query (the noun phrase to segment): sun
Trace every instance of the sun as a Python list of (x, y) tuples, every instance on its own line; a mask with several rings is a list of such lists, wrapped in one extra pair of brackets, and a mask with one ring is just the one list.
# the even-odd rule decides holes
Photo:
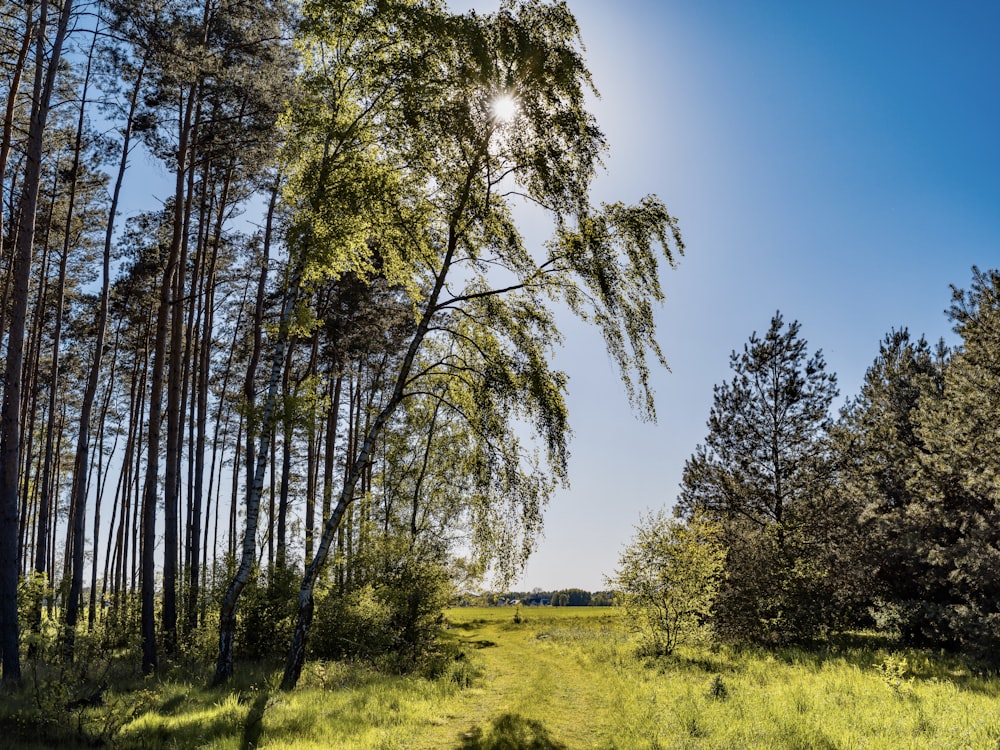
[(512, 121), (516, 116), (518, 112), (518, 104), (516, 98), (509, 94), (501, 94), (493, 99), (491, 105), (491, 112), (494, 119), (504, 123)]

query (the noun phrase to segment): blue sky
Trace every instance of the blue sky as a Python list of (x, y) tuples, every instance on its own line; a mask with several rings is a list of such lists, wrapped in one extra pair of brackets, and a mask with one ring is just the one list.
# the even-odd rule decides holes
[[(660, 340), (672, 370), (655, 376), (659, 422), (649, 426), (634, 419), (598, 336), (569, 319), (558, 364), (570, 374), (569, 402), (574, 433), (570, 489), (558, 492), (546, 514), (546, 532), (519, 585), (523, 587), (600, 589), (644, 509), (671, 505), (676, 497), (684, 462), (705, 435), (713, 384), (729, 379), (728, 353), (767, 326), (775, 310), (799, 322), (812, 351), (820, 347), (840, 383), (841, 401), (855, 394), (884, 334), (894, 327), (952, 340), (944, 310), (950, 302), (949, 284), (967, 286), (972, 265), (1000, 266), (1000, 4), (990, 2), (845, 2), (572, 0), (601, 99), (593, 107), (611, 145), (606, 172), (594, 187), (596, 200), (634, 200), (656, 192), (679, 219), (688, 249), (677, 270), (664, 274), (668, 302), (658, 313)], [(452, 9), (494, 10), (497, 2), (451, 2)]]

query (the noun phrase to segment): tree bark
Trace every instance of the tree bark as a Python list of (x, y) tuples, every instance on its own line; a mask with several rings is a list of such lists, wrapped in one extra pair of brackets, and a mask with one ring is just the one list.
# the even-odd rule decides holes
[[(185, 195), (189, 140), (196, 88), (191, 86), (181, 108), (176, 167), (173, 213), (173, 230), (167, 263), (160, 284), (154, 342), (153, 360), (150, 377), (150, 391), (146, 474), (143, 495), (141, 587), (142, 595), (142, 672), (148, 675), (157, 669), (157, 658), (155, 614), (155, 570), (156, 516), (159, 482), (159, 458), (163, 410), (164, 375), (166, 371), (167, 345), (175, 280), (183, 239)], [(164, 610), (167, 602), (166, 590), (175, 583), (172, 577), (174, 567), (170, 566), (171, 577), (168, 583), (168, 559), (176, 554), (176, 504), (170, 510), (168, 505), (164, 543)], [(171, 474), (170, 461), (173, 456), (167, 452), (167, 472)], [(166, 612), (164, 618), (165, 627), (169, 627), (169, 618)], [(165, 492), (166, 504), (170, 503), (170, 492)], [(169, 548), (171, 538), (174, 544), (173, 549)]]
[[(88, 57), (82, 84), (80, 106), (71, 172), (73, 176), (70, 187), (63, 250), (60, 260), (58, 284), (56, 296), (56, 315), (50, 388), (50, 427), (45, 449), (45, 465), (46, 477), (43, 481), (43, 492), (47, 490), (47, 476), (52, 458), (52, 429), (59, 375), (59, 351), (61, 339), (66, 270), (70, 246), (70, 234), (74, 210), (87, 100), (91, 71), (98, 34), (95, 30)], [(71, 501), (75, 514), (72, 532), (72, 552), (71, 581), (65, 617), (65, 638), (64, 645), (67, 655), (72, 659), (82, 588), (83, 578), (87, 493), (86, 471), (78, 474), (74, 469)], [(86, 416), (89, 422), (90, 414), (88, 410)], [(96, 536), (94, 551), (96, 557)]]
[[(29, 1), (25, 7), (25, 27), (22, 43), (10, 74), (10, 87), (6, 101), (2, 132), (0, 139), (0, 189), (5, 184), (8, 162), (14, 131), (14, 121), (21, 81), (34, 32), (34, 3)], [(4, 239), (6, 235), (2, 200), (0, 200), (0, 259), (4, 252)], [(0, 306), (0, 330), (4, 330), (4, 316), (7, 308), (6, 299), (7, 286), (5, 282)]]
[(282, 418), (283, 433), (282, 438), (282, 464), (277, 521), (277, 536), (275, 562), (275, 567), (280, 570), (286, 566), (287, 546), (287, 514), (288, 510), (292, 459), (292, 448), (294, 416), (293, 411), (294, 405), (290, 402), (289, 383), (294, 347), (294, 342), (289, 342), (282, 380), (283, 403)]
[[(321, 511), (320, 526), (324, 525), (330, 514), (333, 495), (333, 490), (335, 454), (338, 420), (343, 376), (339, 372), (334, 381), (331, 408), (327, 418), (324, 454), (323, 481), (323, 493)], [(314, 532), (310, 530), (307, 545), (306, 565), (310, 563), (313, 556), (312, 552), (314, 541), (313, 537)]]
[[(223, 380), (215, 414), (211, 461), (209, 468), (209, 483), (206, 496), (205, 523), (203, 548), (206, 552), (206, 559), (202, 567), (202, 587), (207, 587), (207, 551), (212, 548), (212, 579), (214, 584), (217, 558), (218, 529), (221, 487), (222, 483), (222, 468), (220, 467), (218, 482), (216, 488), (216, 466), (219, 454), (224, 455), (229, 432), (228, 425), (228, 390), (234, 356), (237, 346), (237, 337), (243, 334), (242, 324), (247, 295), (249, 290), (249, 278), (244, 290), (243, 297), (233, 329), (233, 339), (229, 348), (223, 375)], [(209, 524), (213, 504), (213, 490), (215, 494), (215, 518), (212, 547), (208, 543)], [(240, 446), (237, 438), (233, 467), (234, 483), (238, 487), (238, 475)], [(207, 607), (207, 597), (202, 598), (201, 614), (203, 621)], [(236, 490), (234, 485), (233, 494), (235, 498)], [(227, 425), (222, 428), (223, 421)]]
[[(203, 563), (199, 547), (202, 522), (205, 462), (208, 422), (209, 382), (214, 324), (215, 285), (220, 243), (229, 202), (229, 196), (234, 174), (231, 163), (225, 173), (215, 219), (205, 277), (204, 290), (205, 303), (199, 362), (197, 394), (198, 409), (195, 451), (194, 483), (192, 495), (192, 521), (191, 536), (193, 540), (189, 578), (188, 620), (191, 630), (197, 625), (199, 586)], [(227, 365), (220, 404), (225, 398), (225, 389), (229, 374)], [(209, 484), (209, 503), (211, 492), (211, 478)], [(215, 446), (213, 445), (213, 472)], [(218, 434), (218, 424), (216, 424), (216, 437)], [(207, 540), (207, 519), (206, 515), (206, 536)]]

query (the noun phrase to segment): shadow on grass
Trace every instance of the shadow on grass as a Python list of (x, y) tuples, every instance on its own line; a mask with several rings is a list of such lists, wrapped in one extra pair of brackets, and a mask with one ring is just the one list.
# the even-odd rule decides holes
[[(706, 655), (674, 655), (671, 660), (679, 666), (696, 669), (708, 674), (736, 673), (740, 668), (730, 659), (724, 656)], [(671, 662), (665, 657), (661, 657), (659, 661), (660, 671), (665, 673), (669, 668)]]
[(487, 620), (483, 619), (474, 619), (469, 621), (455, 622), (448, 621), (448, 627), (452, 629), (465, 630), (476, 630), (481, 629), (483, 625), (487, 624)]
[(258, 746), (263, 730), (263, 718), (270, 695), (269, 691), (264, 691), (259, 694), (254, 701), (248, 714), (244, 727), (241, 745), (241, 750), (253, 750)]
[(163, 701), (156, 710), (160, 715), (165, 716), (173, 715), (184, 708), (185, 704), (189, 696), (185, 693), (179, 693)]
[(493, 720), (489, 729), (485, 732), (479, 727), (474, 727), (463, 736), (457, 750), (569, 750), (566, 745), (553, 739), (548, 731), (541, 722), (523, 717), (517, 714), (505, 713)]

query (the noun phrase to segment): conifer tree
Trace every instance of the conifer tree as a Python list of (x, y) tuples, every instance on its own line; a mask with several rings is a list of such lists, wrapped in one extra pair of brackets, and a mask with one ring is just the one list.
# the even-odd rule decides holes
[(932, 633), (931, 621), (940, 620), (937, 610), (947, 599), (947, 581), (932, 566), (926, 554), (942, 539), (936, 513), (926, 513), (923, 460), (930, 448), (921, 436), (921, 403), (925, 410), (941, 399), (947, 355), (941, 344), (935, 352), (923, 337), (914, 341), (906, 329), (890, 331), (881, 342), (879, 354), (866, 372), (860, 395), (845, 408), (834, 431), (834, 448), (839, 466), (837, 491), (853, 505), (858, 520), (859, 546), (851, 564), (868, 583), (866, 595), (880, 624), (887, 629), (899, 629), (906, 642), (926, 642)]
[(73, 11), (73, 1), (65, 0), (56, 19), (53, 38), (48, 37), (49, 11), (47, 0), (42, 0), (36, 25), (35, 75), (23, 181), (21, 187), (17, 236), (12, 265), (13, 303), (8, 323), (6, 356), (3, 378), (3, 402), (0, 417), (0, 647), (4, 682), (20, 682), (19, 630), (17, 596), (19, 548), (18, 531), (18, 495), (22, 455), (20, 435), (22, 418), (21, 391), (23, 375), (25, 329), (35, 234), (35, 224), (41, 167), (47, 121), (63, 48)]
[(753, 333), (741, 352), (731, 352), (732, 381), (715, 386), (706, 439), (685, 465), (678, 511), (687, 517), (699, 512), (721, 523), (728, 552), (726, 574), (715, 609), (718, 631), (738, 639), (788, 639), (808, 635), (826, 624), (820, 595), (828, 566), (813, 554), (830, 529), (829, 518), (834, 511), (827, 434), (831, 426), (830, 406), (837, 393), (836, 376), (828, 372), (821, 351), (810, 355), (796, 320), (786, 326), (779, 311), (763, 336)]
[(1000, 497), (996, 478), (1000, 473), (1000, 454), (996, 439), (996, 418), (1000, 410), (1000, 270), (983, 271), (974, 267), (969, 289), (953, 288), (953, 302), (948, 313), (962, 341), (948, 360), (943, 377), (943, 389), (939, 398), (932, 393), (920, 399), (918, 435), (928, 449), (920, 453), (922, 471), (916, 486), (923, 502), (919, 506), (920, 519), (928, 526), (917, 539), (917, 554), (937, 595), (930, 601), (932, 607), (922, 619), (926, 641), (959, 648), (995, 663), (1000, 642)]

